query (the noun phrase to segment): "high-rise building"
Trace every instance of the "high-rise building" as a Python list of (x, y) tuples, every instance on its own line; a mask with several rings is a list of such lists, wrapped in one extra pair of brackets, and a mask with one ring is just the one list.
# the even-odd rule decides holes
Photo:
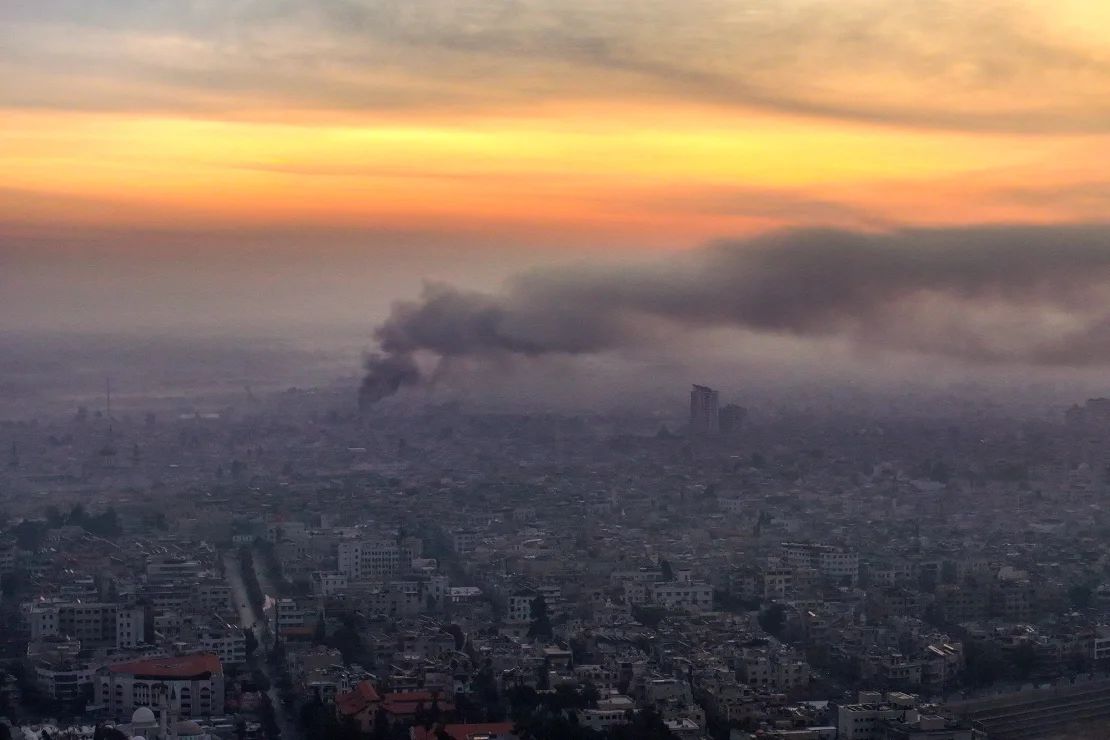
[(717, 391), (708, 387), (695, 384), (692, 388), (690, 396), (690, 431), (694, 434), (715, 434), (719, 432), (719, 413), (718, 409), (719, 395)]

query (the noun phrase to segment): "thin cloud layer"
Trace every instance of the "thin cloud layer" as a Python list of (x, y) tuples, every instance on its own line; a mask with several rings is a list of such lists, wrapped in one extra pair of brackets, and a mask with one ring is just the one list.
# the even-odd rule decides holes
[(520, 275), (499, 294), (462, 291), (447, 285), (429, 285), (419, 300), (398, 303), (376, 333), (380, 353), (371, 356), (362, 400), (369, 404), (404, 386), (421, 382), (414, 359), (422, 355), (443, 359), (592, 354), (667, 338), (668, 332), (729, 328), (770, 335), (846, 340), (861, 350), (910, 352), (969, 361), (1076, 367), (1110, 363), (1110, 228), (1017, 227), (903, 231), (877, 235), (828, 230), (786, 232), (746, 241), (723, 243), (667, 261), (612, 270), (546, 270)]
[(681, 101), (767, 110), (793, 115), (963, 130), (1029, 132), (1107, 132), (1110, 128), (1110, 47), (1098, 28), (1099, 3), (1075, 1), (1051, 4), (1014, 0), (970, 4), (954, 0), (899, 3), (886, 0), (695, 0), (679, 3), (662, 0), (595, 2), (591, 0), (432, 0), (414, 4), (387, 0), (288, 0), (281, 2), (183, 0), (164, 2), (47, 0), (39, 3), (8, 3), (0, 11), (0, 69), (8, 82), (0, 100), (8, 107), (166, 111), (223, 116), (273, 116), (294, 110), (399, 111), (479, 111), (561, 100)]

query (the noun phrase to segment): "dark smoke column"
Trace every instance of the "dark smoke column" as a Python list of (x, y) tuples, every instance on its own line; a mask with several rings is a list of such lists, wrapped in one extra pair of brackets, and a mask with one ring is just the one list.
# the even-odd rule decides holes
[(365, 362), (366, 374), (360, 387), (358, 402), (360, 413), (365, 413), (377, 402), (395, 393), (404, 386), (413, 385), (421, 381), (420, 371), (412, 357), (406, 354), (375, 354), (367, 355)]

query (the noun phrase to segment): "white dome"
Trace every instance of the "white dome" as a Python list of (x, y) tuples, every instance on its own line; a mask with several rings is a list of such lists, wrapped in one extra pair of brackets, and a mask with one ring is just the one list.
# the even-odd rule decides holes
[(131, 720), (131, 724), (136, 725), (141, 725), (156, 724), (157, 722), (156, 718), (153, 712), (149, 707), (141, 706), (134, 711)]
[(135, 735), (130, 738), (130, 740), (146, 740), (143, 736)]

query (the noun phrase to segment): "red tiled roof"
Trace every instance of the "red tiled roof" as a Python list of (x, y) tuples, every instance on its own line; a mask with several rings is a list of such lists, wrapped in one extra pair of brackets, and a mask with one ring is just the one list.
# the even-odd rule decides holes
[(196, 654), (183, 656), (151, 658), (115, 664), (109, 667), (110, 672), (165, 678), (189, 678), (206, 674), (217, 674), (222, 672), (222, 667), (218, 656), (214, 654)]
[(415, 713), (418, 707), (429, 709), (434, 702), (441, 711), (449, 712), (454, 711), (455, 707), (454, 703), (442, 695), (428, 691), (420, 690), (418, 691), (396, 692), (385, 695), (383, 706), (388, 713), (395, 715), (410, 715)]
[[(468, 740), (476, 735), (492, 735), (499, 736), (512, 734), (513, 724), (509, 722), (501, 722), (499, 723), (483, 723), (449, 724), (443, 726), (443, 731), (455, 740)], [(418, 727), (413, 731), (413, 740), (436, 740), (435, 728), (429, 729)]]
[(345, 716), (355, 716), (362, 713), (380, 701), (380, 697), (373, 685), (365, 680), (358, 683), (352, 691), (338, 695), (335, 700), (337, 711)]

